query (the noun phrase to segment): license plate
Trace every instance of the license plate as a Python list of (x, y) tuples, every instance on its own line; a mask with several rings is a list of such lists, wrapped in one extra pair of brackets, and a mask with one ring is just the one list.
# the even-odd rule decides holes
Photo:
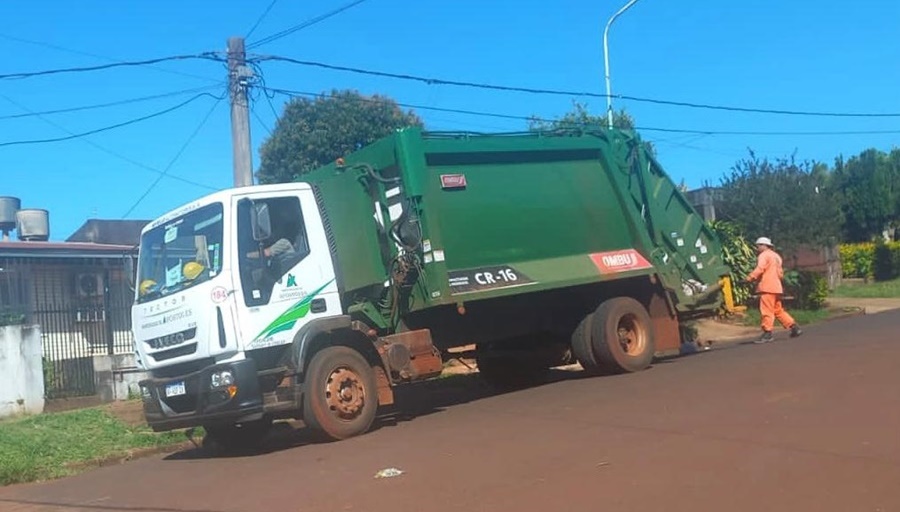
[(166, 397), (171, 397), (185, 395), (186, 391), (185, 383), (183, 381), (181, 382), (172, 383), (167, 385), (165, 391)]

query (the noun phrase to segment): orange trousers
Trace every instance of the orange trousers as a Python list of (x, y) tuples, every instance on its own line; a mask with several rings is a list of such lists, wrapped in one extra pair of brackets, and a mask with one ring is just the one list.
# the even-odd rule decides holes
[(782, 294), (760, 293), (759, 305), (760, 309), (762, 329), (765, 331), (773, 331), (776, 317), (785, 328), (791, 328), (795, 323), (794, 319), (783, 309)]

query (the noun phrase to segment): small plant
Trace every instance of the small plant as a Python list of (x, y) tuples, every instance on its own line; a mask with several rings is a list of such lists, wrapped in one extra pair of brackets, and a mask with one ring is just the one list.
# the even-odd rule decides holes
[(16, 311), (10, 308), (0, 308), (0, 327), (14, 325), (19, 325), (24, 324), (26, 318), (24, 314)]
[(806, 271), (796, 271), (792, 270), (785, 273), (784, 280), (786, 291), (795, 297), (795, 301), (794, 306), (798, 309), (815, 311), (824, 308), (828, 294), (828, 283), (826, 278), (814, 272)]
[(128, 386), (128, 393), (127, 400), (131, 401), (135, 401), (142, 400), (142, 395), (140, 390), (134, 386)]
[(50, 360), (45, 357), (42, 357), (42, 365), (44, 381), (44, 386), (45, 394), (46, 396), (47, 391), (53, 388), (55, 382), (56, 376), (56, 371), (55, 364)]

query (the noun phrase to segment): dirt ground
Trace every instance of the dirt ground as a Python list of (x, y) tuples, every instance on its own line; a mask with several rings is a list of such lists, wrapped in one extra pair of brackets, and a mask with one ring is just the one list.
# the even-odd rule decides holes
[(146, 424), (143, 414), (142, 402), (139, 400), (129, 400), (127, 401), (119, 401), (104, 405), (104, 407), (107, 411), (119, 419), (124, 423), (130, 426), (138, 426)]

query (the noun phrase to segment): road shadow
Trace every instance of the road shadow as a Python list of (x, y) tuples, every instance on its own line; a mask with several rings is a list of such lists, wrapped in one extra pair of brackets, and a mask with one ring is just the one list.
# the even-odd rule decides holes
[[(494, 388), (483, 381), (477, 373), (453, 375), (427, 381), (399, 386), (395, 390), (395, 404), (381, 409), (369, 433), (411, 422), (419, 418), (443, 412), (457, 406), (497, 396), (521, 392), (564, 381), (593, 377), (581, 371), (551, 369), (545, 378), (531, 385), (524, 385), (513, 388)], [(298, 422), (279, 422), (275, 423), (270, 434), (255, 447), (238, 450), (225, 450), (201, 439), (194, 439), (195, 447), (167, 455), (163, 460), (173, 461), (200, 460), (214, 458), (234, 458), (258, 456), (314, 444), (326, 444), (334, 441), (322, 440)]]
[[(553, 368), (541, 379), (530, 384), (503, 388), (494, 387), (485, 382), (477, 373), (451, 375), (426, 381), (399, 386), (394, 389), (395, 404), (381, 409), (368, 433), (392, 428), (424, 417), (444, 412), (458, 406), (502, 395), (509, 395), (563, 382), (587, 379), (605, 379), (627, 378), (630, 374), (607, 374), (570, 368)], [(198, 439), (195, 448), (173, 453), (163, 460), (175, 461), (222, 458), (252, 457), (317, 444), (325, 444), (336, 441), (322, 440), (298, 421), (294, 422), (276, 422), (267, 438), (253, 448), (227, 451), (214, 446), (204, 445)], [(694, 350), (655, 358), (647, 371), (652, 371), (655, 365), (667, 364), (689, 356), (707, 354), (735, 346), (730, 344), (716, 347), (711, 350)]]
[[(586, 379), (607, 379), (626, 378), (631, 374), (608, 374), (584, 371), (576, 367), (550, 369), (543, 379), (531, 384), (504, 388), (497, 388), (488, 384), (476, 373), (455, 374), (426, 381), (394, 387), (395, 405), (382, 407), (369, 433), (392, 428), (417, 419), (446, 411), (455, 407), (501, 395), (508, 395), (562, 382)], [(164, 459), (173, 461), (215, 458), (250, 457), (316, 444), (335, 442), (318, 438), (300, 422), (276, 422), (272, 431), (263, 442), (254, 448), (226, 451), (213, 446), (204, 446), (198, 442), (197, 447), (171, 454)], [(703, 348), (683, 348), (679, 352), (655, 357), (647, 371), (652, 371), (655, 366), (668, 364), (687, 357), (713, 353), (725, 349), (735, 348), (745, 343), (753, 344), (753, 339), (745, 341), (714, 344), (708, 350)]]

